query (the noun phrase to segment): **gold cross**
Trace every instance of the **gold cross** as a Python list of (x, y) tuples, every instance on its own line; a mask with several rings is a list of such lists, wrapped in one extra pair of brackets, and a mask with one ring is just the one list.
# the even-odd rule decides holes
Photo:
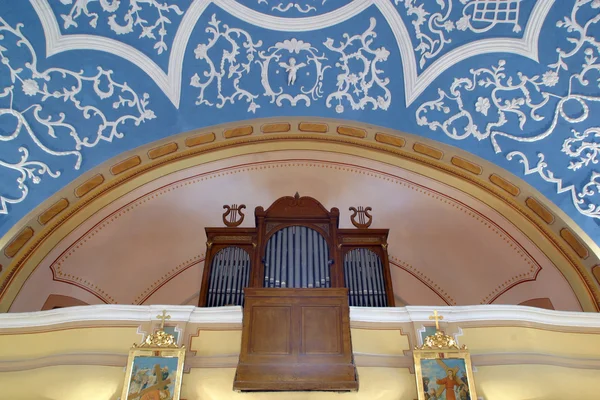
[(444, 317), (438, 314), (437, 310), (434, 310), (434, 315), (429, 317), (430, 320), (435, 320), (436, 326), (436, 330), (439, 330), (439, 321), (444, 319)]
[(161, 326), (160, 330), (163, 331), (164, 329), (164, 325), (166, 320), (171, 318), (171, 316), (166, 314), (166, 310), (163, 310), (161, 315), (158, 315), (156, 318), (160, 320), (161, 320)]

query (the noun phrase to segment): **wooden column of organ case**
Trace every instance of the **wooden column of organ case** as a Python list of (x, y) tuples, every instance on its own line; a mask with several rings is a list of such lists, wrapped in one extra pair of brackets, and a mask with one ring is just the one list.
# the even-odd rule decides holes
[(367, 229), (371, 222), (370, 208), (353, 209), (352, 223), (359, 229), (339, 229), (339, 211), (336, 207), (328, 211), (315, 199), (297, 195), (278, 199), (265, 211), (261, 206), (255, 209), (255, 228), (241, 228), (244, 206), (224, 206), (227, 210), (223, 217), (226, 228), (206, 228), (207, 250), (199, 303), (200, 307), (244, 305), (242, 345), (234, 386), (235, 390), (356, 390), (358, 386), (352, 354), (350, 335), (349, 306), (385, 307), (394, 305), (387, 251), (388, 229)]

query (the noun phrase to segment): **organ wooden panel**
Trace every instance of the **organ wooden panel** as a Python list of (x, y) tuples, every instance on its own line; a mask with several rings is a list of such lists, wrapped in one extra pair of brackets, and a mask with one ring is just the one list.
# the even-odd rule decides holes
[(349, 319), (348, 290), (344, 288), (319, 288), (315, 289), (303, 288), (246, 288), (241, 352), (233, 389), (246, 391), (267, 390), (333, 390), (338, 391), (355, 390), (359, 387), (352, 356)]

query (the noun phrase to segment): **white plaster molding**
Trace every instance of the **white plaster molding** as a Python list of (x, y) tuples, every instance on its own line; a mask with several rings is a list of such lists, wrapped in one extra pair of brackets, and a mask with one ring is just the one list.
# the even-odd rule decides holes
[(262, 28), (280, 31), (293, 32), (301, 32), (312, 31), (327, 28), (343, 22), (361, 13), (373, 4), (373, 0), (354, 0), (346, 5), (324, 14), (308, 17), (295, 18), (277, 17), (262, 13), (249, 8), (242, 5), (242, 3), (234, 0), (214, 0), (216, 5), (233, 16), (243, 21)]
[[(501, 305), (480, 305), (476, 306), (444, 307), (415, 306), (382, 308), (350, 307), (350, 321), (387, 324), (392, 323), (431, 323), (430, 317), (435, 309), (443, 316), (446, 323), (499, 321), (531, 323), (568, 327), (591, 328), (600, 328), (600, 314), (596, 313), (570, 312), (547, 310), (521, 306)], [(171, 317), (168, 322), (181, 322), (203, 324), (237, 324), (241, 326), (243, 313), (241, 307), (235, 306), (212, 308), (199, 308), (192, 306), (155, 305), (149, 306), (115, 305), (94, 305), (88, 306), (70, 307), (61, 309), (26, 313), (8, 313), (0, 315), (0, 329), (29, 328), (77, 322), (109, 321), (138, 322), (156, 321), (158, 316), (164, 309)]]
[(443, 322), (449, 323), (499, 321), (533, 323), (557, 326), (587, 328), (600, 328), (600, 313), (571, 312), (548, 310), (522, 306), (504, 305), (478, 305), (476, 306), (440, 307), (420, 306), (413, 306), (389, 308), (350, 307), (350, 322), (387, 323), (431, 323), (430, 317), (436, 309), (444, 318)]
[(299, 18), (283, 18), (264, 14), (246, 7), (234, 0), (195, 0), (190, 6), (183, 17), (174, 39), (166, 73), (152, 60), (134, 47), (112, 39), (93, 35), (77, 34), (62, 35), (57, 21), (51, 8), (46, 0), (30, 0), (41, 21), (46, 38), (47, 57), (70, 50), (93, 50), (107, 52), (128, 60), (143, 70), (157, 85), (175, 106), (179, 109), (184, 55), (191, 34), (204, 10), (212, 3), (237, 18), (259, 27), (272, 30), (292, 32), (304, 32), (327, 28), (348, 20), (374, 4), (380, 11), (389, 24), (394, 35), (401, 54), (404, 77), (406, 106), (409, 106), (445, 70), (459, 62), (475, 55), (497, 52), (504, 52), (518, 54), (537, 61), (539, 34), (544, 21), (555, 0), (541, 0), (537, 2), (530, 16), (522, 39), (501, 38), (479, 40), (459, 47), (442, 56), (419, 75), (417, 71), (417, 62), (408, 30), (394, 5), (388, 0), (355, 0), (344, 6), (322, 15)]
[(135, 323), (155, 321), (164, 309), (171, 317), (167, 322), (178, 322), (212, 324), (242, 324), (242, 307), (236, 306), (213, 308), (199, 308), (192, 306), (155, 305), (149, 306), (117, 305), (93, 305), (91, 306), (79, 306), (53, 310), (24, 313), (8, 313), (0, 315), (0, 329), (30, 328), (80, 322), (118, 321)]

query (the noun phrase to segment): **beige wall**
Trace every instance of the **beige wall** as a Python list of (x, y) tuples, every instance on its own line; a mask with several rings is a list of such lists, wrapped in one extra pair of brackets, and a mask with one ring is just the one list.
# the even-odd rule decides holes
[[(597, 384), (600, 380), (600, 317), (596, 314), (566, 314), (544, 312), (555, 319), (553, 324), (528, 321), (485, 320), (479, 321), (455, 321), (443, 326), (447, 333), (455, 334), (460, 344), (469, 346), (475, 368), (474, 375), (478, 396), (487, 400), (592, 400), (598, 398)], [(115, 400), (120, 396), (128, 351), (133, 342), (141, 341), (143, 334), (156, 329), (157, 321), (78, 321), (7, 328), (0, 318), (0, 398), (14, 400)], [(375, 312), (370, 321), (365, 320), (369, 312), (352, 320), (352, 339), (361, 390), (355, 393), (239, 393), (231, 391), (241, 339), (241, 323), (232, 321), (171, 321), (181, 333), (181, 341), (188, 349), (181, 399), (225, 400), (230, 399), (370, 399), (416, 400), (415, 376), (412, 372), (412, 348), (418, 344), (418, 331), (430, 322), (411, 320), (393, 322)], [(583, 326), (572, 319), (591, 316), (599, 321)], [(81, 307), (77, 313), (84, 316), (87, 309)], [(565, 325), (557, 325), (557, 319), (564, 318)], [(142, 311), (145, 318), (155, 314)]]

